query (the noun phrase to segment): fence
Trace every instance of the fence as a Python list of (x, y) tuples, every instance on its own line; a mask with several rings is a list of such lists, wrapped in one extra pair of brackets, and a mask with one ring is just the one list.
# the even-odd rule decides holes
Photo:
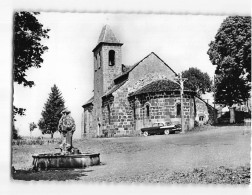
[(60, 144), (61, 142), (62, 141), (58, 138), (50, 139), (36, 138), (38, 139), (22, 139), (12, 140), (12, 145), (38, 145), (53, 144)]

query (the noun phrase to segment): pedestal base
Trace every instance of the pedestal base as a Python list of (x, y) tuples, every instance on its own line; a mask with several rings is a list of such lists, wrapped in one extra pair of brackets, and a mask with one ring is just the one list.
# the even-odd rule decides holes
[(88, 166), (99, 165), (100, 163), (100, 154), (98, 153), (85, 153), (75, 154), (71, 154), (51, 153), (53, 154), (47, 153), (49, 154), (41, 154), (33, 155), (33, 169), (37, 171), (52, 169), (57, 169), (76, 168), (84, 168)]

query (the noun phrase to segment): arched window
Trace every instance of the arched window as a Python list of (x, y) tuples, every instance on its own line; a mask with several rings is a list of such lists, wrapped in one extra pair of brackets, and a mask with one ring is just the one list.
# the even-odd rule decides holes
[(100, 50), (99, 55), (99, 59), (100, 63), (99, 61), (100, 64), (99, 69), (101, 67), (103, 62), (102, 59), (102, 54)]
[(181, 116), (181, 104), (179, 102), (176, 106), (177, 116)]
[(133, 110), (133, 118), (136, 119), (136, 105), (134, 103)]
[(111, 114), (110, 107), (111, 106), (107, 105), (108, 115), (108, 122), (110, 125), (111, 121), (111, 115), (110, 117)]
[(98, 70), (101, 66), (101, 61), (100, 58), (101, 60), (100, 55), (100, 51), (97, 55), (97, 56)]
[(149, 117), (150, 115), (150, 107), (148, 103), (146, 106), (146, 116)]
[(204, 116), (199, 116), (199, 121), (203, 121), (204, 120)]
[(97, 67), (98, 65), (97, 66), (98, 60), (97, 62), (98, 58), (97, 60), (97, 55), (94, 55), (94, 70), (97, 71)]
[(114, 50), (110, 50), (109, 53), (109, 66), (111, 66), (115, 65), (115, 51)]

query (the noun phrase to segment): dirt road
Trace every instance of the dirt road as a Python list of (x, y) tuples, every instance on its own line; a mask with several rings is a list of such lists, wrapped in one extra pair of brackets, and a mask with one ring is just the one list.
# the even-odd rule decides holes
[(121, 147), (115, 149), (111, 148), (109, 149), (113, 151), (107, 151), (101, 152), (101, 160), (104, 166), (90, 167), (87, 169), (88, 173), (80, 179), (89, 180), (109, 181), (121, 177), (121, 179), (126, 180), (135, 176), (152, 174), (156, 172), (161, 172), (166, 169), (166, 172), (180, 171), (184, 171), (199, 167), (216, 168), (214, 167), (224, 166), (232, 168), (250, 163), (250, 134), (244, 134), (244, 127), (218, 127), (218, 128), (207, 131), (189, 134), (179, 134), (166, 136), (162, 135), (145, 137), (127, 138), (113, 138), (106, 140), (109, 142)]
[[(70, 174), (76, 174), (76, 179), (84, 181), (112, 181), (119, 182), (123, 181), (128, 182), (156, 180), (163, 180), (170, 174), (175, 171), (188, 171), (197, 168), (202, 168), (213, 169), (217, 167), (223, 166), (231, 168), (235, 168), (239, 166), (243, 166), (250, 163), (250, 147), (251, 139), (250, 127), (238, 126), (230, 126), (226, 127), (211, 127), (210, 130), (199, 132), (183, 134), (162, 135), (158, 135), (146, 137), (132, 137), (116, 138), (90, 139), (74, 142), (74, 146), (78, 148), (83, 152), (96, 152), (100, 153), (102, 165), (89, 167), (84, 170), (73, 170)], [(32, 159), (26, 159), (21, 155), (24, 151), (30, 155), (34, 153), (54, 151), (55, 145), (50, 145), (46, 146), (23, 146), (23, 148), (13, 147), (13, 165), (18, 169), (31, 168)], [(69, 170), (64, 173), (70, 173)]]

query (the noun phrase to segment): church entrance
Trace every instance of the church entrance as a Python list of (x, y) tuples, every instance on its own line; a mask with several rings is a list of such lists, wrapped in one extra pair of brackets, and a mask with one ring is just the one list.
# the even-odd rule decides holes
[(102, 124), (98, 123), (97, 132), (97, 136), (100, 136), (100, 129), (101, 125)]

